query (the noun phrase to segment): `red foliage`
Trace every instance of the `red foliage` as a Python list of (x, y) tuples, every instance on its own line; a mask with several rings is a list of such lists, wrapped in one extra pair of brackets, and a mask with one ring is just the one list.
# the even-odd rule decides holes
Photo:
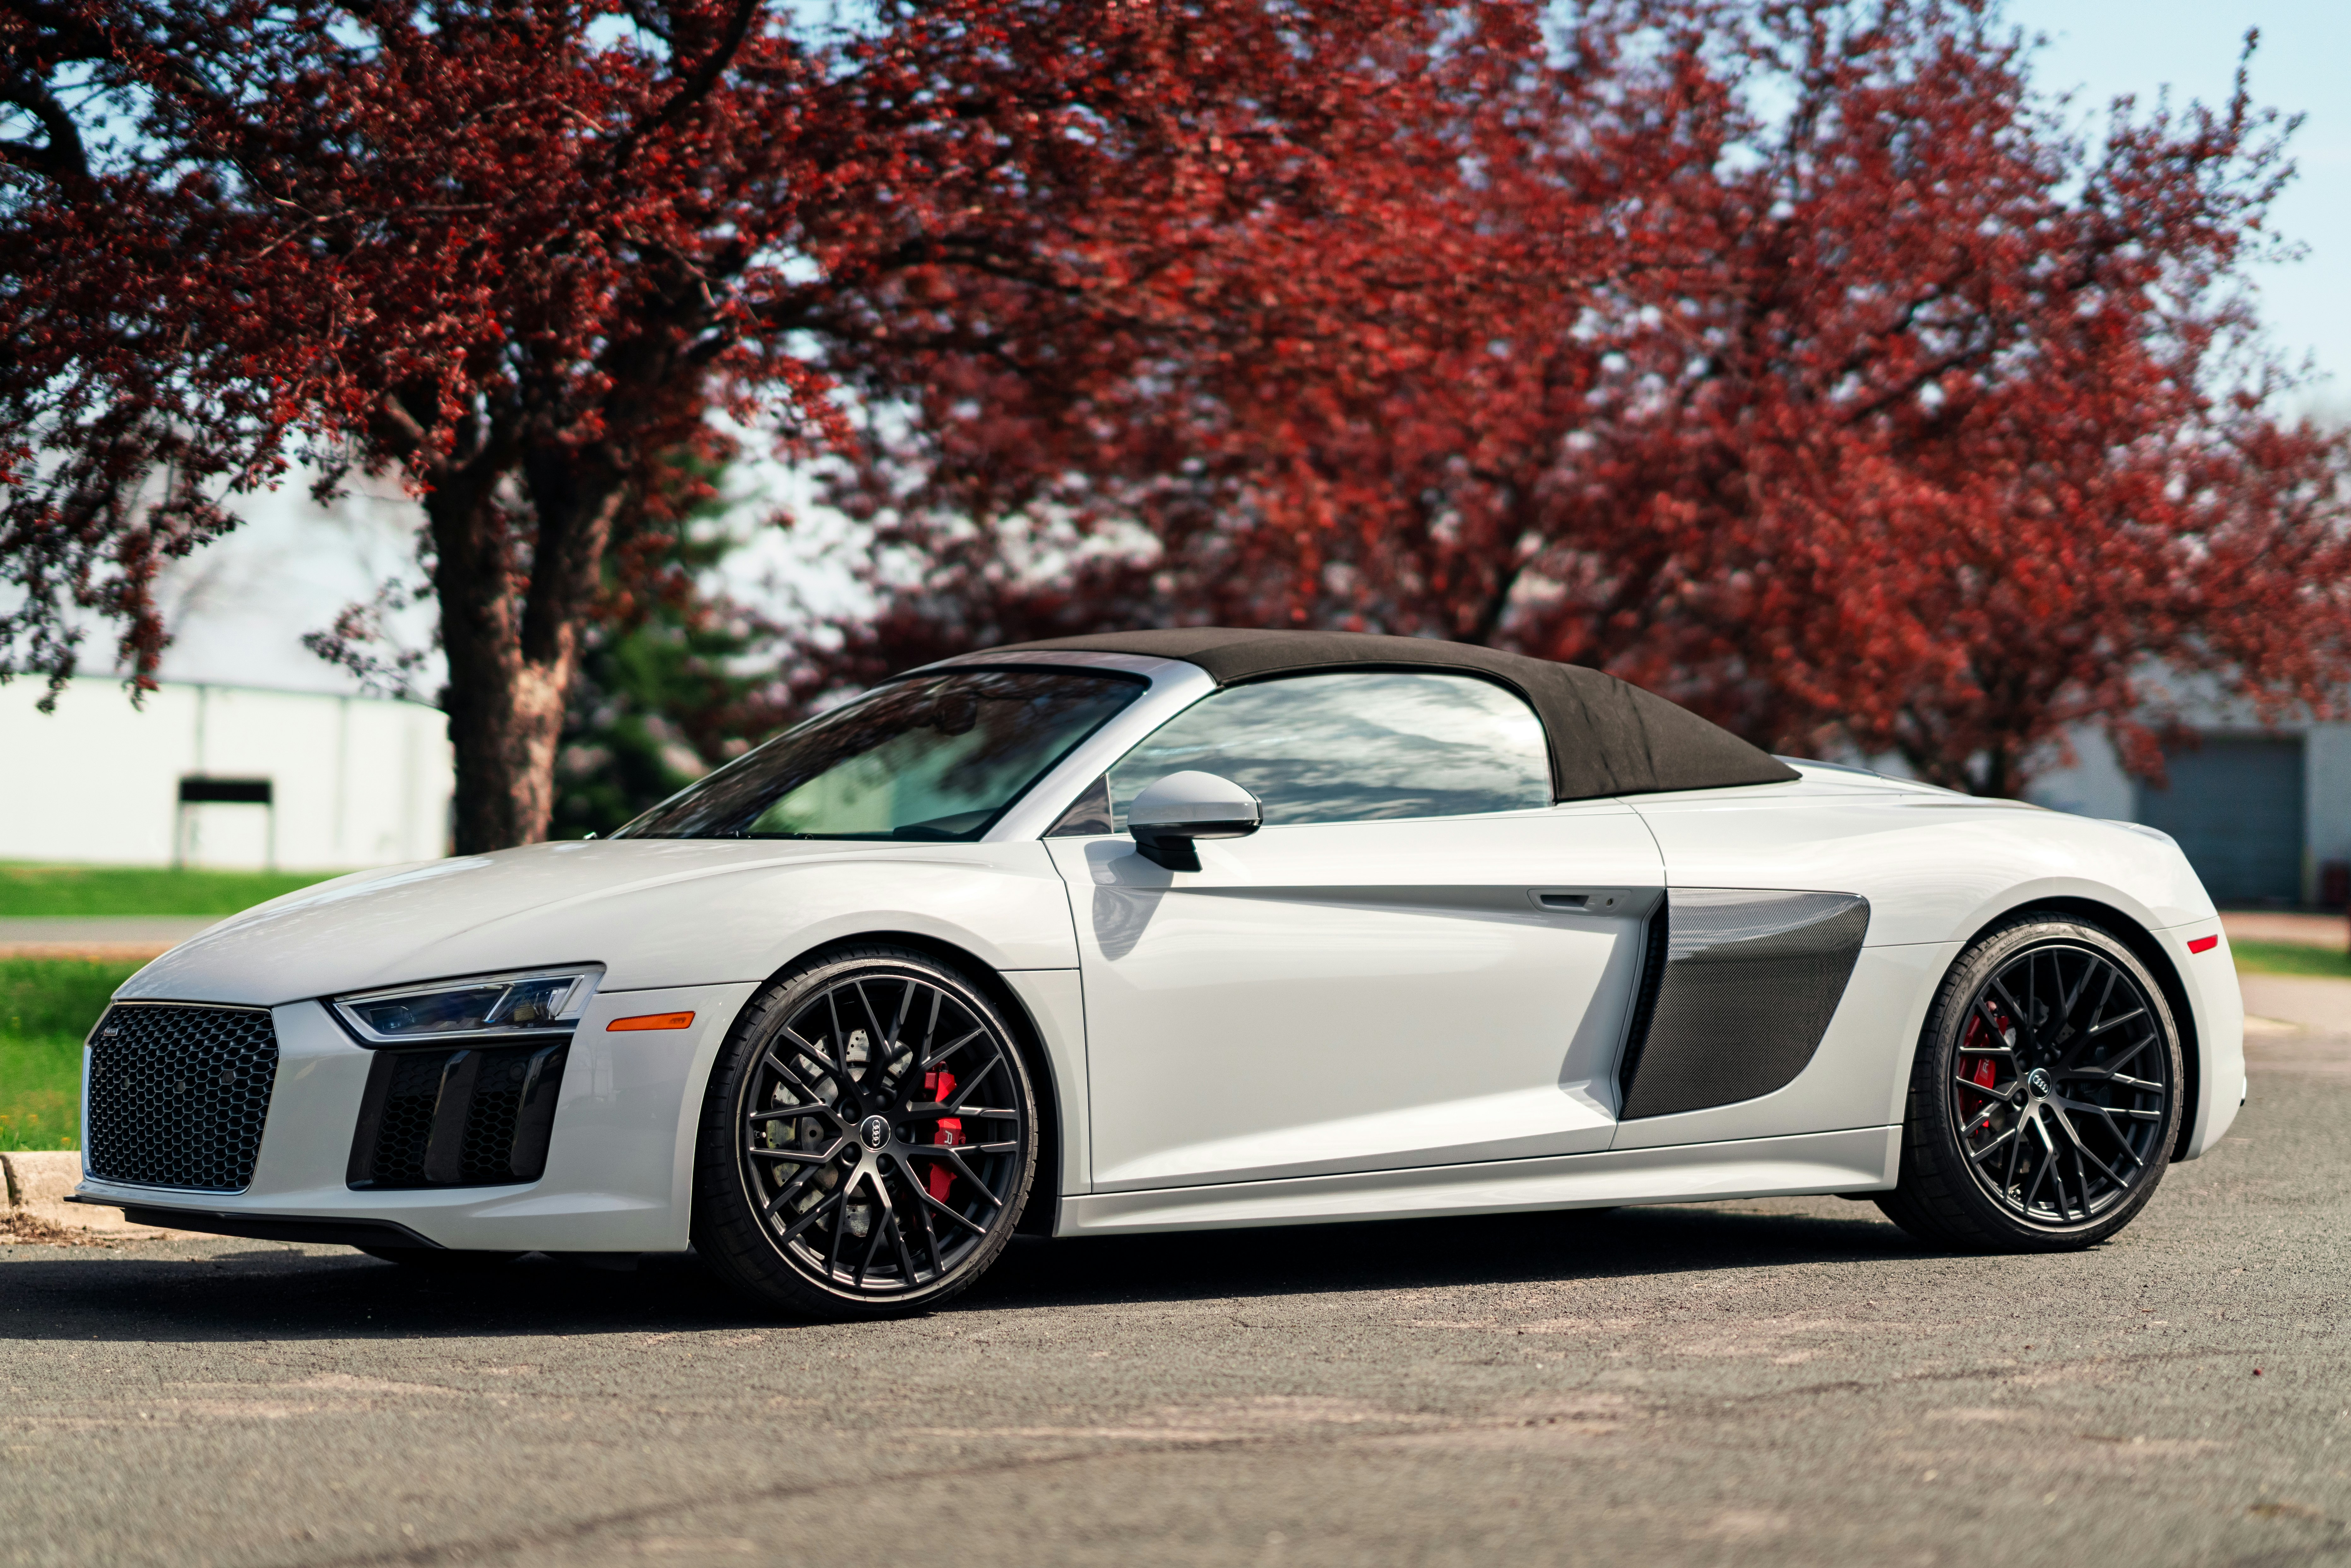
[(2230, 392), (2233, 281), (2279, 168), (2272, 125), (2248, 107), (2119, 120), (2095, 156), (2069, 141), (2028, 92), (2015, 51), (1965, 4), (1591, 0), (1553, 33), (1531, 0), (1442, 7), (1400, 0), (889, 1), (852, 37), (796, 37), (774, 0), (438, 0), (412, 7), (306, 0), (15, 0), (0, 17), (0, 245), (11, 260), (0, 307), (0, 559), (18, 592), (0, 635), (18, 668), (69, 670), (78, 611), (117, 614), (142, 674), (162, 645), (147, 588), (157, 564), (229, 527), (233, 494), (278, 476), (289, 456), (404, 474), (423, 500), (459, 764), (459, 844), (486, 848), (543, 832), (563, 697), (613, 549), (633, 561), (725, 442), (714, 414), (759, 415), (804, 452), (854, 444), (842, 496), (924, 565), (831, 667), (852, 675), (998, 636), (1172, 620), (1344, 624), (1494, 641), (1620, 669), (1771, 740), (1900, 749), (1930, 778), (2008, 791), (2058, 727), (2088, 716), (2128, 727), (2150, 658), (2294, 701), (2344, 676), (2339, 444)]
[(72, 667), (78, 610), (120, 616), (135, 671), (151, 674), (162, 639), (147, 590), (158, 565), (231, 527), (230, 497), (278, 477), (291, 456), (404, 474), (423, 501), (458, 766), (457, 842), (473, 850), (542, 833), (561, 706), (609, 549), (657, 500), (678, 450), (713, 454), (716, 412), (766, 417), (805, 450), (839, 438), (838, 378), (886, 397), (910, 345), (989, 352), (993, 324), (956, 304), (968, 284), (1022, 299), (1023, 324), (1081, 360), (1160, 334), (1154, 300), (1200, 254), (1218, 251), (1231, 201), (1214, 189), (1219, 134), (1278, 151), (1297, 128), (1378, 112), (1385, 30), (1435, 36), (1404, 0), (1340, 0), (1279, 10), (1235, 0), (1163, 7), (983, 0), (878, 5), (865, 31), (816, 44), (788, 31), (789, 8), (762, 0), (434, 0), (416, 5), (260, 0), (19, 0), (1, 15), (0, 233), (11, 285), (0, 300), (0, 557), (21, 597), (0, 618), (13, 664), (59, 675)]
[(1892, 751), (1938, 783), (2013, 794), (2072, 724), (2103, 722), (2150, 768), (2158, 665), (2280, 705), (2328, 703), (2347, 674), (2342, 437), (2275, 420), (2265, 399), (2283, 381), (2259, 352), (2234, 287), (2282, 169), (2278, 124), (2239, 94), (2220, 111), (2117, 110), (2094, 152), (2031, 93), (2020, 48), (1967, 5), (1822, 3), (1740, 8), (1595, 4), (1547, 47), (1523, 12), (1492, 8), (1449, 50), (1410, 48), (1383, 74), (1388, 112), (1347, 123), (1308, 180), (1284, 177), (1165, 312), (1198, 306), (1193, 334), (1167, 352), (1037, 362), (1066, 339), (991, 299), (1000, 332), (985, 355), (936, 348), (895, 380), (926, 389), (918, 414), (874, 451), (843, 497), (931, 564), (848, 643), (858, 674), (979, 638), (1158, 620), (1334, 624), (1488, 641), (1616, 669), (1785, 748)]

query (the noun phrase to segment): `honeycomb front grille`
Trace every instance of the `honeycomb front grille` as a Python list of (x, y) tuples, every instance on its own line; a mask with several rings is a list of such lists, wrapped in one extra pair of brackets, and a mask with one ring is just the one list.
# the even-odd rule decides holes
[(240, 1192), (251, 1184), (279, 1057), (271, 1015), (266, 1010), (189, 1005), (120, 1004), (110, 1009), (90, 1038), (87, 1078), (87, 1156), (89, 1173), (101, 1179), (134, 1185), (221, 1192)]
[(444, 1050), (384, 1050), (372, 1063), (350, 1158), (347, 1182), (354, 1188), (408, 1188), (520, 1184), (538, 1180), (543, 1172), (569, 1041), (533, 1040), (511, 1045)]

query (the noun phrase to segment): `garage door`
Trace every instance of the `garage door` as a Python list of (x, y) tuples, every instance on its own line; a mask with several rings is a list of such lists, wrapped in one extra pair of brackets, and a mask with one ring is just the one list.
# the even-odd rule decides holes
[(2206, 737), (2198, 748), (2166, 749), (2168, 788), (2158, 790), (2142, 783), (2138, 789), (2138, 820), (2174, 836), (2217, 904), (2300, 902), (2304, 821), (2304, 769), (2303, 739)]

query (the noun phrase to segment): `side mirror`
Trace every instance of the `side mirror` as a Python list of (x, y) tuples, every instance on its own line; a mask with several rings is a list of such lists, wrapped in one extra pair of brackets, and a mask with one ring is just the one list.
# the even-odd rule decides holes
[(1217, 775), (1189, 769), (1165, 776), (1142, 791), (1128, 809), (1128, 827), (1142, 855), (1170, 870), (1196, 872), (1201, 869), (1194, 843), (1196, 840), (1238, 838), (1255, 832), (1262, 823), (1260, 802), (1241, 786)]

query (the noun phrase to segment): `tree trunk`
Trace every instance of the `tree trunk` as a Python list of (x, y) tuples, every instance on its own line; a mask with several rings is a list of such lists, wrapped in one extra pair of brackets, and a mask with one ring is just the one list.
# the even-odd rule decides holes
[(518, 594), (507, 514), (495, 492), (500, 474), (467, 475), (435, 487), (424, 503), (435, 552), (434, 578), (448, 677), (444, 704), (455, 756), (455, 853), (476, 853), (542, 841), (551, 818), (557, 749), (577, 660), (580, 626), (593, 608), (604, 550), (625, 489), (609, 465), (565, 453), (524, 465), (537, 517), (527, 591)]

